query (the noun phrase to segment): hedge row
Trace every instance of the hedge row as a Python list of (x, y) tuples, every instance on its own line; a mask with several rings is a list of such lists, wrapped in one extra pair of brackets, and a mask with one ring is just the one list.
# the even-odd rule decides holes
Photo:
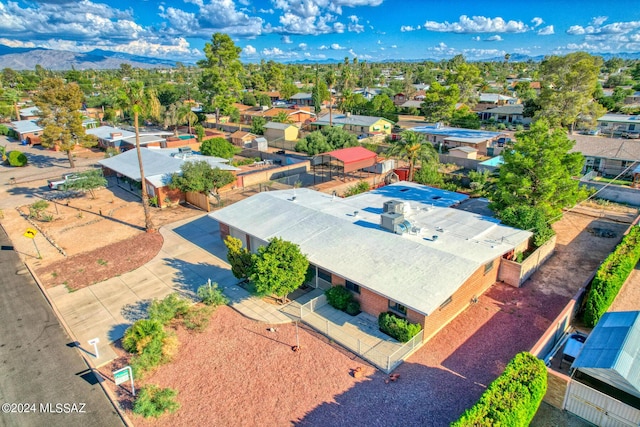
[(420, 324), (408, 322), (406, 319), (396, 316), (393, 312), (381, 312), (378, 318), (378, 324), (381, 331), (401, 342), (407, 342), (420, 332), (422, 328)]
[(466, 411), (459, 420), (451, 424), (452, 427), (497, 426), (524, 427), (528, 426), (536, 413), (547, 389), (547, 372), (544, 362), (526, 351), (518, 354), (509, 363), (500, 377), (493, 381), (474, 406)]
[(633, 270), (640, 259), (640, 226), (634, 226), (612, 253), (604, 261), (599, 268), (593, 280), (585, 303), (584, 322), (587, 326), (594, 327), (602, 316), (611, 305), (629, 275)]

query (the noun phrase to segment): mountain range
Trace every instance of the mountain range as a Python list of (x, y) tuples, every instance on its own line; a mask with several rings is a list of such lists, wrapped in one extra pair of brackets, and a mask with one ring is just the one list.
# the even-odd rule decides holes
[(118, 69), (122, 63), (126, 63), (135, 68), (164, 68), (176, 66), (176, 61), (163, 59), (153, 58), (97, 49), (85, 53), (37, 48), (13, 48), (0, 45), (0, 68), (10, 68), (16, 70), (33, 70), (37, 64), (48, 70), (69, 70), (73, 68), (77, 70), (94, 69)]
[[(33, 70), (37, 64), (48, 70), (69, 70), (73, 68), (77, 70), (94, 69), (118, 69), (122, 63), (126, 63), (135, 68), (168, 68), (176, 66), (177, 61), (147, 57), (118, 52), (96, 49), (85, 53), (39, 48), (16, 48), (0, 45), (0, 69), (9, 68), (16, 70)], [(341, 63), (344, 59), (336, 59), (314, 60), (305, 59), (296, 61), (282, 61), (307, 65)], [(606, 60), (615, 57), (626, 59), (640, 59), (640, 52), (630, 53), (598, 54)], [(541, 56), (532, 57), (519, 54), (511, 54), (510, 62), (540, 61), (545, 58)], [(380, 62), (386, 63), (395, 62), (417, 62), (428, 61), (439, 62), (439, 59), (388, 59)], [(504, 56), (481, 60), (488, 62), (504, 62)], [(185, 65), (195, 65), (195, 61), (183, 61)]]

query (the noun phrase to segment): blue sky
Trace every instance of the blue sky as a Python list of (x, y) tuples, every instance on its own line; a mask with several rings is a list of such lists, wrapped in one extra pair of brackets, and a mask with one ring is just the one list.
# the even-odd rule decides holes
[(476, 1), (310, 0), (187, 0), (168, 1), (148, 0), (94, 0), (0, 0), (0, 44), (15, 47), (38, 47), (85, 52), (96, 48), (189, 62), (203, 57), (203, 46), (215, 32), (227, 32), (242, 49), (243, 62), (256, 62), (262, 59), (281, 61), (340, 59), (357, 57), (361, 61), (432, 59), (447, 59), (461, 53), (469, 60), (503, 57), (506, 53), (532, 56), (569, 53), (580, 50), (597, 53), (640, 52), (640, 5), (637, 0), (586, 1)]

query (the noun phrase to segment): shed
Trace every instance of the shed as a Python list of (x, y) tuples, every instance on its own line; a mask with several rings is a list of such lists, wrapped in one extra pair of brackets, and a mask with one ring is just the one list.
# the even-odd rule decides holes
[(474, 148), (466, 146), (462, 146), (458, 147), (455, 147), (449, 150), (449, 155), (455, 157), (459, 158), (472, 159), (476, 159), (477, 157), (478, 150)]
[(286, 123), (269, 122), (264, 125), (264, 135), (267, 140), (272, 142), (279, 141), (294, 141), (298, 139), (299, 128), (294, 125)]
[(640, 425), (640, 310), (631, 312), (609, 312), (604, 314), (587, 339), (572, 366), (573, 372), (565, 400), (565, 409), (597, 425), (636, 426)]

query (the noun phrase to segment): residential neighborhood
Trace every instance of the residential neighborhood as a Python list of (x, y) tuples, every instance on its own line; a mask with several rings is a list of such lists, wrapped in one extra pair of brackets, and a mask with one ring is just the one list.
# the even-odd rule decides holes
[[(531, 61), (467, 61), (462, 56), (439, 62), (372, 63), (352, 61), (308, 65), (240, 62), (240, 50), (228, 34), (215, 33), (200, 64), (147, 70), (123, 66), (118, 70), (1, 70), (0, 79), (0, 129), (0, 264), (6, 267), (0, 341), (2, 402), (16, 402), (0, 418), (3, 425), (42, 425), (50, 421), (39, 401), (36, 421), (21, 419), (30, 394), (63, 406), (87, 393), (87, 412), (64, 412), (59, 425), (500, 425), (637, 426), (640, 421), (640, 275), (640, 215), (640, 111), (636, 98), (640, 85), (640, 61), (578, 52)], [(53, 384), (47, 384), (47, 372), (58, 370)], [(70, 389), (67, 401), (53, 392)]]

